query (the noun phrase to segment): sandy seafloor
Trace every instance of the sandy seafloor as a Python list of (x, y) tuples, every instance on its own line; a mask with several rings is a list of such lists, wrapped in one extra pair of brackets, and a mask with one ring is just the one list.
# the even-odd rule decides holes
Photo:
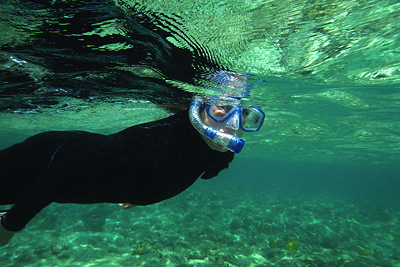
[(351, 201), (333, 194), (287, 194), (279, 192), (265, 194), (243, 188), (239, 184), (235, 187), (224, 187), (209, 181), (200, 181), (179, 196), (155, 205), (125, 210), (114, 204), (79, 205), (63, 204), (52, 204), (35, 217), (24, 231), (16, 235), (10, 244), (0, 249), (0, 266), (218, 266), (400, 266), (400, 211)]

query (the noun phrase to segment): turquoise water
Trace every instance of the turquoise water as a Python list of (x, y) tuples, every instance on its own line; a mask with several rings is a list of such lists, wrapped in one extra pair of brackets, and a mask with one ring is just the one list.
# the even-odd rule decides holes
[[(208, 48), (226, 69), (254, 75), (251, 97), (261, 104), (267, 116), (263, 128), (258, 132), (245, 135), (246, 145), (242, 153), (238, 154), (229, 169), (210, 181), (200, 181), (179, 196), (155, 205), (124, 210), (114, 204), (79, 205), (54, 203), (37, 215), (21, 233), (16, 234), (8, 246), (0, 248), (0, 266), (400, 266), (400, 122), (400, 24), (400, 4), (396, 1), (137, 1), (149, 10), (172, 17), (181, 30)], [(133, 96), (103, 99), (96, 102), (65, 97), (57, 106), (10, 110), (0, 113), (0, 148), (5, 148), (33, 134), (48, 130), (84, 130), (110, 134), (129, 126), (169, 116), (167, 112), (146, 100), (139, 101)], [(0, 38), (3, 47), (11, 43), (18, 49), (19, 42), (27, 42), (34, 27), (42, 22), (31, 11), (15, 12), (12, 1), (1, 5), (1, 26), (7, 34)], [(188, 46), (185, 40), (172, 32), (167, 41), (180, 47)], [(115, 31), (115, 21), (101, 24), (102, 33)], [(31, 76), (41, 80), (40, 67), (34, 66)], [(181, 89), (191, 91), (201, 90), (180, 84)]]

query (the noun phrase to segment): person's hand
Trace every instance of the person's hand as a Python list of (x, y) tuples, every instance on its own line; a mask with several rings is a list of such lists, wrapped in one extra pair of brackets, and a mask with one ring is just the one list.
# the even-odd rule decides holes
[(16, 232), (9, 231), (2, 226), (1, 225), (1, 217), (0, 219), (0, 247), (3, 246), (7, 245), (8, 243), (11, 239), (15, 233)]
[(137, 206), (129, 203), (118, 203), (121, 207), (125, 209), (129, 209)]

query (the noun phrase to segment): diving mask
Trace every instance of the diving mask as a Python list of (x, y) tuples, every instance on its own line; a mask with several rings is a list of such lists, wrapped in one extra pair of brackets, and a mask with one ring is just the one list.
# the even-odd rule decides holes
[(218, 144), (238, 154), (242, 149), (244, 145), (244, 141), (237, 136), (226, 132), (222, 132), (204, 123), (200, 116), (201, 107), (204, 105), (206, 111), (210, 118), (219, 123), (225, 122), (225, 126), (235, 130), (239, 130), (239, 128), (247, 132), (253, 132), (258, 131), (261, 127), (266, 114), (259, 109), (255, 108), (245, 109), (240, 106), (235, 106), (229, 105), (221, 106), (213, 104), (204, 104), (200, 102), (194, 101), (190, 104), (189, 117), (192, 124), (199, 133)]

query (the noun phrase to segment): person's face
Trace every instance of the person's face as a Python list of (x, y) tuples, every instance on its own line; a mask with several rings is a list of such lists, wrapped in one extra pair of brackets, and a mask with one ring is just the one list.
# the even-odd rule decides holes
[[(210, 117), (207, 113), (205, 109), (201, 113), (201, 118), (204, 123), (209, 126), (218, 131), (230, 134), (236, 136), (240, 138), (244, 134), (243, 130), (239, 126), (239, 121), (231, 118), (226, 121), (222, 122), (217, 122)], [(202, 135), (202, 136), (206, 143), (211, 149), (219, 151), (224, 152), (228, 151), (228, 149), (215, 142), (207, 138)], [(212, 112), (214, 116), (218, 116), (222, 117), (226, 115), (226, 111), (222, 108), (217, 107), (219, 106), (214, 106)]]

